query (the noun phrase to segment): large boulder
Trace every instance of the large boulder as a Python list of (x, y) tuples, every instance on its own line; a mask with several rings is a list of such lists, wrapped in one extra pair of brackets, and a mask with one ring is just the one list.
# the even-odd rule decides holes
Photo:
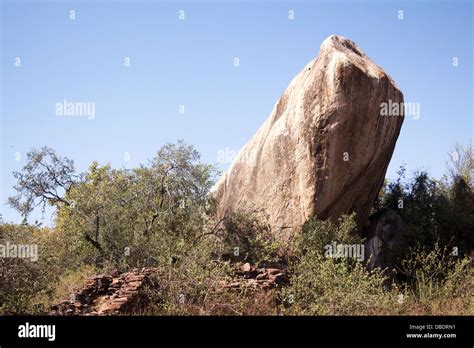
[(251, 209), (262, 209), (275, 232), (282, 238), (290, 237), (307, 219), (315, 215), (323, 219), (339, 217), (343, 213), (357, 212), (356, 219), (359, 227), (366, 223), (373, 202), (382, 184), (403, 120), (403, 116), (381, 116), (381, 104), (401, 106), (403, 102), (403, 95), (391, 78), (377, 65), (352, 41), (339, 36), (330, 36), (321, 44), (319, 56), (308, 63), (292, 81), (274, 107), (270, 116), (241, 151), (226, 173), (215, 186), (214, 191), (219, 203), (219, 213)]

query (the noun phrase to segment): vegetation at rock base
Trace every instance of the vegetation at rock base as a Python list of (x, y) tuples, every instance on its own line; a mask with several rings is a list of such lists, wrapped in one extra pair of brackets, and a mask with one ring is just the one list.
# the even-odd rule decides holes
[[(469, 254), (472, 250), (474, 234), (473, 146), (458, 147), (445, 177), (440, 180), (433, 179), (425, 172), (417, 172), (409, 179), (403, 167), (398, 179), (385, 185), (374, 205), (374, 212), (386, 206), (396, 211), (406, 223), (407, 248), (395, 268), (404, 280), (393, 283), (382, 269), (368, 271), (365, 263), (353, 259), (326, 257), (325, 246), (335, 241), (344, 244), (359, 244), (364, 242), (355, 231), (354, 215), (343, 216), (336, 222), (311, 219), (304, 225), (296, 238), (283, 245), (275, 239), (265, 218), (258, 212), (239, 212), (216, 219), (216, 203), (209, 194), (218, 172), (215, 168), (201, 162), (197, 150), (182, 142), (162, 147), (148, 164), (134, 169), (117, 169), (94, 162), (85, 173), (76, 173), (73, 161), (59, 156), (51, 149), (31, 150), (24, 169), (15, 173), (17, 194), (8, 201), (25, 219), (21, 225), (0, 224), (0, 245), (38, 245), (38, 261), (16, 257), (0, 257), (0, 314), (46, 313), (51, 305), (65, 299), (81, 286), (85, 276), (115, 271), (125, 272), (135, 267), (154, 267), (156, 287), (148, 288), (149, 305), (135, 314), (210, 315), (282, 314), (296, 315), (447, 314), (474, 314), (474, 279)], [(236, 269), (245, 263), (265, 268), (274, 263), (286, 268), (290, 282), (266, 289), (248, 287), (226, 288), (222, 284), (236, 279)], [(52, 228), (29, 223), (28, 218), (34, 208), (55, 207), (55, 223)]]
[(421, 245), (431, 250), (438, 243), (449, 248), (456, 247), (461, 254), (466, 254), (473, 249), (474, 241), (474, 194), (473, 190), (474, 170), (473, 146), (462, 147), (457, 144), (454, 153), (455, 159), (451, 154), (448, 166), (448, 173), (440, 180), (430, 178), (427, 172), (421, 171), (416, 172), (410, 180), (406, 180), (406, 170), (403, 166), (399, 171), (399, 177), (396, 181), (388, 183), (383, 189), (381, 194), (376, 203), (377, 207), (388, 207), (396, 211), (402, 218), (407, 225), (408, 231), (407, 235), (410, 246), (415, 247)]

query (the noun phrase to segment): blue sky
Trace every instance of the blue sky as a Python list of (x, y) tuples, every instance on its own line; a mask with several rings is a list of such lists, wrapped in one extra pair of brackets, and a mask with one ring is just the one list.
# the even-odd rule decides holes
[[(217, 163), (220, 151), (232, 154), (244, 145), (268, 116), (273, 106), (291, 80), (307, 62), (317, 56), (321, 42), (332, 33), (351, 38), (378, 64), (392, 76), (404, 93), (406, 102), (420, 102), (421, 118), (405, 120), (387, 176), (394, 179), (398, 167), (404, 162), (408, 170), (425, 169), (438, 178), (444, 173), (446, 156), (455, 142), (469, 142), (473, 137), (473, 6), (471, 1), (233, 1), (226, 2), (206, 1), (19, 1), (3, 0), (1, 10), (1, 163), (0, 208), (4, 221), (20, 222), (20, 216), (5, 204), (14, 183), (12, 171), (22, 168), (27, 150), (47, 145), (75, 160), (77, 170), (84, 171), (93, 160), (119, 167), (134, 167), (152, 157), (161, 145), (182, 138), (200, 151), (204, 162)], [(55, 115), (55, 104), (64, 100), (78, 102), (95, 102), (95, 119), (84, 117), (63, 117)], [(185, 11), (185, 20), (178, 19), (180, 9)], [(124, 67), (125, 57), (130, 57), (130, 67)], [(234, 57), (239, 57), (240, 67), (234, 67)], [(230, 163), (218, 163), (224, 172)], [(294, 20), (287, 18), (290, 10), (294, 10)], [(75, 10), (75, 20), (70, 20), (70, 10)], [(459, 66), (453, 67), (453, 57), (458, 58)], [(16, 57), (21, 58), (21, 66), (15, 66)], [(403, 10), (403, 19), (399, 19), (399, 10)], [(184, 105), (184, 114), (180, 113), (180, 105)]]

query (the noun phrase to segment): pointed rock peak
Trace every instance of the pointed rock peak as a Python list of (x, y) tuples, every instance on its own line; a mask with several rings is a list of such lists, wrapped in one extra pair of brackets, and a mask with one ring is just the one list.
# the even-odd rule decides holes
[(361, 57), (366, 57), (365, 53), (352, 41), (342, 36), (335, 35), (331, 35), (323, 41), (320, 47), (321, 51), (329, 49), (333, 49), (347, 53), (351, 52)]
[(355, 42), (342, 36), (336, 35), (331, 35), (323, 41), (320, 47), (319, 57), (328, 56), (332, 56), (334, 65), (338, 61), (343, 61), (355, 65), (366, 74), (373, 78), (381, 79), (384, 78), (388, 78), (392, 84), (398, 88), (398, 87), (391, 77), (378, 65), (373, 62)]

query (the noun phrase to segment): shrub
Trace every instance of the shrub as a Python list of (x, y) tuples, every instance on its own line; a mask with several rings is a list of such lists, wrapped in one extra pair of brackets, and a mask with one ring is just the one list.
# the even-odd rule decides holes
[(390, 301), (390, 295), (384, 291), (383, 285), (386, 279), (380, 270), (376, 270), (370, 273), (366, 271), (365, 264), (354, 260), (325, 257), (325, 246), (334, 242), (338, 244), (358, 244), (363, 241), (354, 232), (355, 227), (354, 215), (342, 217), (337, 225), (329, 221), (321, 221), (314, 218), (304, 225), (299, 235), (295, 241), (294, 255), (289, 266), (291, 277), (291, 285), (281, 291), (281, 297), (285, 313), (302, 315), (325, 315), (336, 314), (351, 315), (375, 313), (377, 309)]
[(320, 220), (316, 217), (310, 218), (302, 227), (300, 233), (298, 233), (294, 243), (296, 249), (296, 253), (303, 254), (309, 251), (315, 252), (319, 255), (323, 255), (325, 250), (325, 246), (335, 242), (339, 244), (359, 244), (363, 242), (363, 240), (356, 232), (355, 214), (351, 215), (344, 215), (340, 217), (337, 225), (329, 220)]
[(456, 247), (460, 255), (469, 255), (474, 245), (474, 194), (473, 187), (474, 161), (472, 144), (466, 147), (456, 146), (448, 174), (441, 180), (436, 180), (429, 177), (428, 173), (421, 171), (415, 172), (413, 177), (407, 180), (405, 176), (405, 168), (401, 167), (397, 180), (389, 183), (382, 189), (375, 206), (382, 207), (388, 207), (396, 211), (403, 219), (407, 228), (406, 234), (408, 243), (411, 248), (422, 247), (433, 250), (437, 243), (442, 247), (452, 248)]
[[(261, 221), (256, 213), (239, 212), (227, 215), (219, 221), (209, 221), (202, 229), (201, 233), (191, 242), (177, 243), (182, 246), (179, 250), (175, 249), (172, 261), (167, 263), (158, 263), (154, 282), (160, 286), (151, 288), (147, 291), (153, 303), (147, 310), (147, 314), (208, 315), (214, 314), (231, 315), (250, 313), (257, 314), (276, 313), (277, 307), (269, 308), (269, 305), (275, 301), (274, 293), (266, 295), (261, 291), (246, 289), (239, 291), (233, 291), (222, 288), (223, 283), (235, 274), (235, 262), (243, 261), (257, 264), (264, 261), (269, 261), (277, 258), (278, 245), (274, 241), (267, 223)], [(254, 301), (262, 304), (265, 308), (259, 308)]]
[(418, 248), (411, 251), (408, 256), (402, 263), (401, 270), (406, 276), (410, 290), (415, 298), (421, 302), (429, 301), (435, 297), (451, 298), (459, 295), (459, 290), (464, 280), (469, 278), (470, 272), (470, 262), (468, 258), (459, 258), (450, 254), (446, 248), (442, 249), (438, 244), (433, 250), (429, 250)]
[(60, 259), (61, 255), (58, 247), (61, 243), (57, 232), (47, 228), (39, 228), (34, 226), (1, 224), (0, 229), (0, 245), (5, 246), (20, 245), (37, 246), (37, 260), (32, 258), (7, 257), (7, 258), (0, 257), (0, 314), (41, 314), (45, 309), (44, 302), (51, 297), (52, 292), (51, 287), (57, 279), (60, 273)]
[(363, 264), (359, 263), (354, 265), (346, 260), (338, 260), (323, 257), (313, 253), (309, 253), (294, 265), (291, 280), (291, 286), (282, 290), (282, 297), (287, 313), (302, 315), (355, 315), (382, 314), (380, 309), (389, 304), (392, 300), (390, 294), (383, 289), (385, 278), (379, 269), (371, 273), (367, 272)]
[(212, 256), (218, 246), (216, 246), (217, 240), (211, 236), (206, 236), (194, 244), (189, 243), (181, 246), (180, 250), (175, 252), (174, 256), (164, 262), (158, 262), (154, 276), (153, 283), (159, 285), (150, 287), (147, 291), (151, 303), (147, 310), (147, 314), (175, 315), (192, 314), (203, 314), (202, 309), (206, 300), (211, 294), (219, 289), (219, 284), (231, 271), (229, 264), (220, 260), (213, 259)]
[(278, 253), (282, 247), (282, 243), (278, 242), (275, 236), (272, 232), (270, 226), (263, 216), (256, 211), (240, 211), (226, 214), (222, 221), (222, 225), (217, 234), (222, 242), (222, 251), (234, 261), (243, 261), (255, 264), (265, 261), (270, 261), (278, 258)]

